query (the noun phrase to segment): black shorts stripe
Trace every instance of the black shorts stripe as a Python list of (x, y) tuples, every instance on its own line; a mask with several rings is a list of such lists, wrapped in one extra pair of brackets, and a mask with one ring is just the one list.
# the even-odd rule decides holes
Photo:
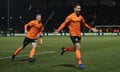
[(71, 36), (71, 41), (72, 39), (73, 44), (80, 43), (81, 39), (81, 37), (75, 36)]
[(23, 48), (30, 43), (35, 42), (36, 42), (36, 39), (31, 39), (26, 37), (23, 42)]

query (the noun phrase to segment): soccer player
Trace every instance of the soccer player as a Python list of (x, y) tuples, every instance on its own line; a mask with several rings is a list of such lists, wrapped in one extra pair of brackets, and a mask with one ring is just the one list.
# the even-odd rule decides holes
[(34, 56), (36, 50), (37, 44), (37, 38), (40, 37), (41, 34), (43, 30), (43, 25), (41, 21), (41, 14), (37, 14), (36, 17), (36, 19), (32, 20), (27, 24), (25, 24), (24, 28), (26, 35), (22, 45), (15, 51), (12, 57), (12, 61), (14, 61), (16, 55), (20, 53), (22, 49), (23, 50), (30, 42), (32, 45), (32, 50), (30, 52), (29, 58), (29, 62), (34, 62), (35, 61)]
[(81, 9), (81, 6), (80, 5), (76, 5), (74, 8), (74, 12), (72, 13), (68, 16), (67, 16), (65, 20), (54, 33), (55, 35), (60, 31), (66, 26), (68, 26), (71, 40), (72, 40), (74, 46), (71, 46), (67, 48), (63, 47), (61, 53), (62, 56), (65, 52), (69, 51), (70, 52), (75, 52), (75, 54), (77, 61), (79, 65), (80, 70), (81, 69), (84, 69), (85, 67), (85, 66), (82, 61), (81, 57), (81, 53), (80, 49), (81, 45), (80, 46), (81, 34), (81, 25), (82, 25), (91, 30), (94, 32), (98, 32), (98, 30), (94, 28), (93, 28), (86, 23), (83, 17), (80, 13)]

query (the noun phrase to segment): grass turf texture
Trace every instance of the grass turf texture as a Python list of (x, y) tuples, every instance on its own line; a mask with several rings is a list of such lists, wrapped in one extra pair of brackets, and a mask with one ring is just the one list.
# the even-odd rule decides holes
[[(120, 42), (120, 36), (90, 36), (82, 37), (81, 43), (82, 47), (81, 48), (82, 54), (82, 58), (86, 67), (86, 69), (82, 70), (79, 69), (75, 58), (74, 53), (70, 53), (68, 52), (63, 55), (65, 56), (61, 56), (60, 53), (61, 47), (63, 46), (67, 47), (71, 45), (72, 44), (70, 39), (71, 38), (62, 36), (63, 37), (57, 36), (54, 36), (50, 37), (44, 37), (44, 42), (43, 46), (41, 46), (38, 44), (37, 52), (35, 53), (40, 53), (48, 51), (57, 51), (54, 53), (44, 54), (36, 55), (35, 58), (37, 59), (36, 62), (32, 63), (29, 63), (27, 59), (28, 59), (28, 56), (18, 57), (16, 57), (15, 61), (13, 62), (12, 63), (10, 58), (6, 59), (0, 59), (0, 72), (120, 72), (120, 55), (119, 57), (120, 50), (119, 46)], [(0, 58), (7, 57), (11, 56), (16, 49), (18, 47), (19, 47), (22, 42), (24, 38), (22, 37), (0, 37)], [(18, 56), (23, 55), (29, 54), (29, 52), (31, 49), (31, 45), (27, 46)]]

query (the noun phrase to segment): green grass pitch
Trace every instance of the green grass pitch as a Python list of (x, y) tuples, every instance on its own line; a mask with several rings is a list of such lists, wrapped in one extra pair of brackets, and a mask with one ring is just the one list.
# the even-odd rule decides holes
[(67, 47), (71, 45), (72, 45), (71, 41), (69, 37), (59, 36), (52, 36), (46, 37), (48, 36), (44, 37), (43, 36), (44, 43), (41, 47), (38, 43), (38, 46), (37, 51), (35, 56), (36, 60), (37, 61), (33, 63), (29, 63), (27, 60), (29, 56), (29, 53), (31, 49), (31, 45), (28, 45), (16, 58), (14, 62), (11, 62), (10, 56), (11, 56), (16, 49), (18, 47), (19, 47), (22, 42), (24, 38), (25, 37), (0, 37), (0, 72), (120, 72), (120, 36), (86, 36), (82, 37), (81, 44), (82, 58), (86, 67), (84, 70), (80, 70), (78, 67), (74, 54), (75, 53), (66, 52), (63, 57), (60, 54), (61, 47)]

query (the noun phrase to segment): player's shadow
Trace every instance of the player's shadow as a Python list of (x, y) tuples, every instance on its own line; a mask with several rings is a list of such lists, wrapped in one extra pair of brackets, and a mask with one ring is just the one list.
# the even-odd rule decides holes
[[(28, 62), (30, 60), (28, 58), (24, 58), (24, 59), (17, 60), (23, 62)], [(38, 59), (34, 59), (34, 63), (36, 60)]]
[(20, 59), (17, 61), (25, 62), (29, 60), (28, 58), (23, 58), (25, 59)]
[(76, 65), (70, 64), (63, 64), (59, 65), (55, 65), (61, 67), (65, 67), (77, 69)]

